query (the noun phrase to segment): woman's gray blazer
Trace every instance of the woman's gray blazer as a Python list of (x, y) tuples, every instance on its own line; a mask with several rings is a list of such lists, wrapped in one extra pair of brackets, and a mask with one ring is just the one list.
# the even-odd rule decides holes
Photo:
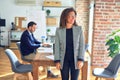
[[(75, 65), (75, 69), (79, 69), (77, 67), (77, 63), (78, 59), (83, 59), (84, 60), (85, 45), (84, 40), (82, 29), (80, 26), (73, 26), (73, 42), (74, 46), (73, 44), (74, 48), (74, 57)], [(66, 28), (57, 28), (56, 32), (55, 45), (55, 61), (59, 60), (61, 65), (61, 68), (63, 68), (64, 59), (66, 47)]]

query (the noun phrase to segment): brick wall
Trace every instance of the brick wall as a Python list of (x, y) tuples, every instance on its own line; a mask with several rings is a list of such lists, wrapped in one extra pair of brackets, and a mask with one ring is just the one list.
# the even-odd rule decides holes
[(106, 49), (107, 47), (105, 46), (106, 40), (106, 36), (112, 32), (113, 31), (120, 28), (120, 0), (96, 0), (95, 5), (94, 23), (93, 34), (93, 51), (92, 49), (93, 53), (92, 51), (93, 57), (93, 62), (92, 64), (94, 65), (105, 66), (109, 63), (110, 59), (108, 56), (108, 53)]
[[(120, 0), (95, 0), (95, 5), (94, 18), (93, 35), (92, 57), (92, 65), (103, 66), (109, 65), (107, 64), (109, 63), (111, 58), (109, 56), (108, 58), (107, 46), (105, 46), (106, 36), (112, 32), (113, 31), (117, 29), (120, 29)], [(78, 14), (77, 19), (78, 24), (83, 26), (85, 33), (85, 35), (88, 31), (88, 26), (89, 10), (88, 12), (89, 8), (88, 9), (89, 5), (89, 0), (77, 0), (76, 3), (76, 10)], [(86, 38), (86, 42), (87, 42), (87, 38)], [(88, 36), (84, 36), (86, 37), (87, 37)]]

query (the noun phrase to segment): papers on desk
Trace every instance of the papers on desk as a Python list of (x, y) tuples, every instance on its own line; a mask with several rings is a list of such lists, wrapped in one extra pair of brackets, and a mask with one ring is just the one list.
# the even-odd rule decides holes
[(50, 56), (45, 56), (48, 58), (52, 60), (54, 60), (54, 55), (48, 55)]
[(53, 53), (53, 49), (52, 48), (40, 47), (39, 47), (37, 51), (40, 53)]
[[(40, 53), (45, 53), (45, 54), (49, 53), (53, 53), (53, 49), (52, 48), (40, 47), (39, 47), (37, 51)], [(48, 58), (52, 60), (54, 60), (54, 55), (48, 55), (50, 56), (45, 56)]]

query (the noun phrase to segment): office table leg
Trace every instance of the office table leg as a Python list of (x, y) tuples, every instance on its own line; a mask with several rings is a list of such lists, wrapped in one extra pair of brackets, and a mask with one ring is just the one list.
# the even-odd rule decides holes
[(38, 67), (39, 67), (37, 62), (32, 62), (33, 68), (33, 80), (38, 80)]
[(82, 79), (80, 80), (88, 80), (88, 61), (86, 61), (85, 60), (84, 65), (82, 68), (82, 78), (81, 76)]

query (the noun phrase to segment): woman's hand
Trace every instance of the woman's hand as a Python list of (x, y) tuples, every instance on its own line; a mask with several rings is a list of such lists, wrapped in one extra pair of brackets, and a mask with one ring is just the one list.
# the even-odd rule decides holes
[(83, 61), (78, 61), (77, 64), (78, 69), (81, 69), (83, 66)]
[(60, 62), (56, 62), (58, 63), (55, 63), (57, 69), (60, 70), (61, 69), (61, 65)]

